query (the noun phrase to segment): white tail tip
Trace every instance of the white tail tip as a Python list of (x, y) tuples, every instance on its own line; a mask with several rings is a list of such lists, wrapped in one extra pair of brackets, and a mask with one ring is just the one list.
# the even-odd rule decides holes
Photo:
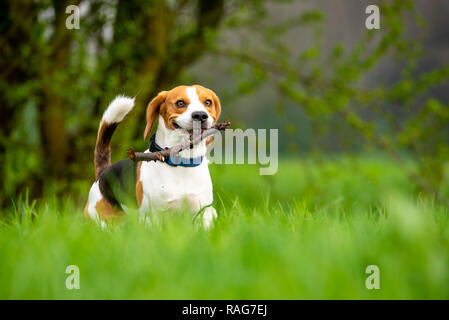
[(135, 98), (131, 98), (121, 95), (119, 95), (111, 102), (106, 110), (103, 115), (102, 120), (108, 123), (118, 123), (122, 121), (127, 114), (131, 111), (133, 107), (135, 102)]

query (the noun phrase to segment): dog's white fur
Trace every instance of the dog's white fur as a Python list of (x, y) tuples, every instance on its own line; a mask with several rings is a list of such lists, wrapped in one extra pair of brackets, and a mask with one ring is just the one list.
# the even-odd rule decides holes
[(88, 213), (91, 219), (95, 221), (99, 221), (100, 219), (98, 214), (95, 209), (95, 204), (103, 198), (99, 188), (98, 181), (97, 181), (93, 183), (89, 192), (88, 203)]
[[(95, 206), (98, 202), (99, 201), (103, 199), (103, 197), (100, 191), (98, 181), (97, 181), (93, 183), (89, 192), (88, 205), (88, 213), (91, 219), (97, 222), (100, 222), (100, 218), (95, 208)], [(106, 222), (102, 221), (101, 222), (102, 227), (104, 227)]]
[[(160, 115), (156, 132), (156, 142), (159, 146), (164, 147), (170, 147), (184, 143), (189, 141), (190, 137), (187, 131), (183, 130), (170, 130), (166, 128), (164, 121)], [(184, 150), (179, 153), (180, 156), (186, 158), (192, 158), (200, 156), (205, 155), (207, 150), (206, 141), (203, 140), (199, 143), (195, 145), (192, 149), (188, 149)], [(182, 126), (184, 126), (184, 122), (178, 121), (181, 117), (188, 113), (191, 120), (191, 112), (196, 110), (190, 111), (187, 108), (186, 112), (177, 118), (177, 123), (181, 123)], [(192, 129), (190, 128), (187, 126), (188, 129)]]
[(130, 98), (122, 95), (118, 95), (110, 104), (104, 113), (102, 117), (102, 121), (109, 123), (118, 123), (122, 121), (127, 114), (131, 111), (134, 106), (135, 98)]

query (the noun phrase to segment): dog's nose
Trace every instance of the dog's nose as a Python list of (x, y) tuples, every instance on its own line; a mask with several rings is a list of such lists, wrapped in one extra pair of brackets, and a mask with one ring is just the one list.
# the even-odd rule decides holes
[(208, 115), (207, 112), (201, 111), (194, 111), (196, 112), (192, 112), (191, 116), (193, 120), (197, 120), (203, 122), (204, 122), (208, 119)]

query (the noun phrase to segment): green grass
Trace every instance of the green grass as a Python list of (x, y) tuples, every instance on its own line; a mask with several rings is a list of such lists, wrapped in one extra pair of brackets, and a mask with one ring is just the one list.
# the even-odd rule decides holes
[[(417, 194), (400, 169), (385, 159), (372, 157), (346, 157), (320, 162), (309, 160), (285, 160), (280, 163), (278, 174), (270, 177), (259, 176), (257, 168), (252, 166), (213, 166), (212, 173), (219, 216), (214, 228), (208, 231), (193, 225), (187, 215), (170, 216), (151, 227), (139, 224), (134, 214), (126, 221), (102, 231), (98, 226), (83, 219), (81, 200), (48, 199), (32, 203), (16, 200), (16, 210), (4, 213), (0, 228), (0, 299), (19, 299), (243, 299), (449, 299), (449, 221), (447, 209)], [(365, 286), (367, 265), (377, 265), (380, 269), (380, 290), (368, 290)], [(77, 265), (80, 270), (81, 290), (66, 290), (67, 265)], [(87, 191), (74, 199), (87, 196)]]

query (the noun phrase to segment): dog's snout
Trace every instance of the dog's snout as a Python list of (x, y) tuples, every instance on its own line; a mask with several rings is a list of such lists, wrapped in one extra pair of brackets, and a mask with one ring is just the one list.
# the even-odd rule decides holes
[(197, 120), (203, 122), (204, 122), (208, 119), (208, 115), (207, 112), (201, 111), (194, 111), (196, 112), (192, 112), (191, 116), (193, 120)]

